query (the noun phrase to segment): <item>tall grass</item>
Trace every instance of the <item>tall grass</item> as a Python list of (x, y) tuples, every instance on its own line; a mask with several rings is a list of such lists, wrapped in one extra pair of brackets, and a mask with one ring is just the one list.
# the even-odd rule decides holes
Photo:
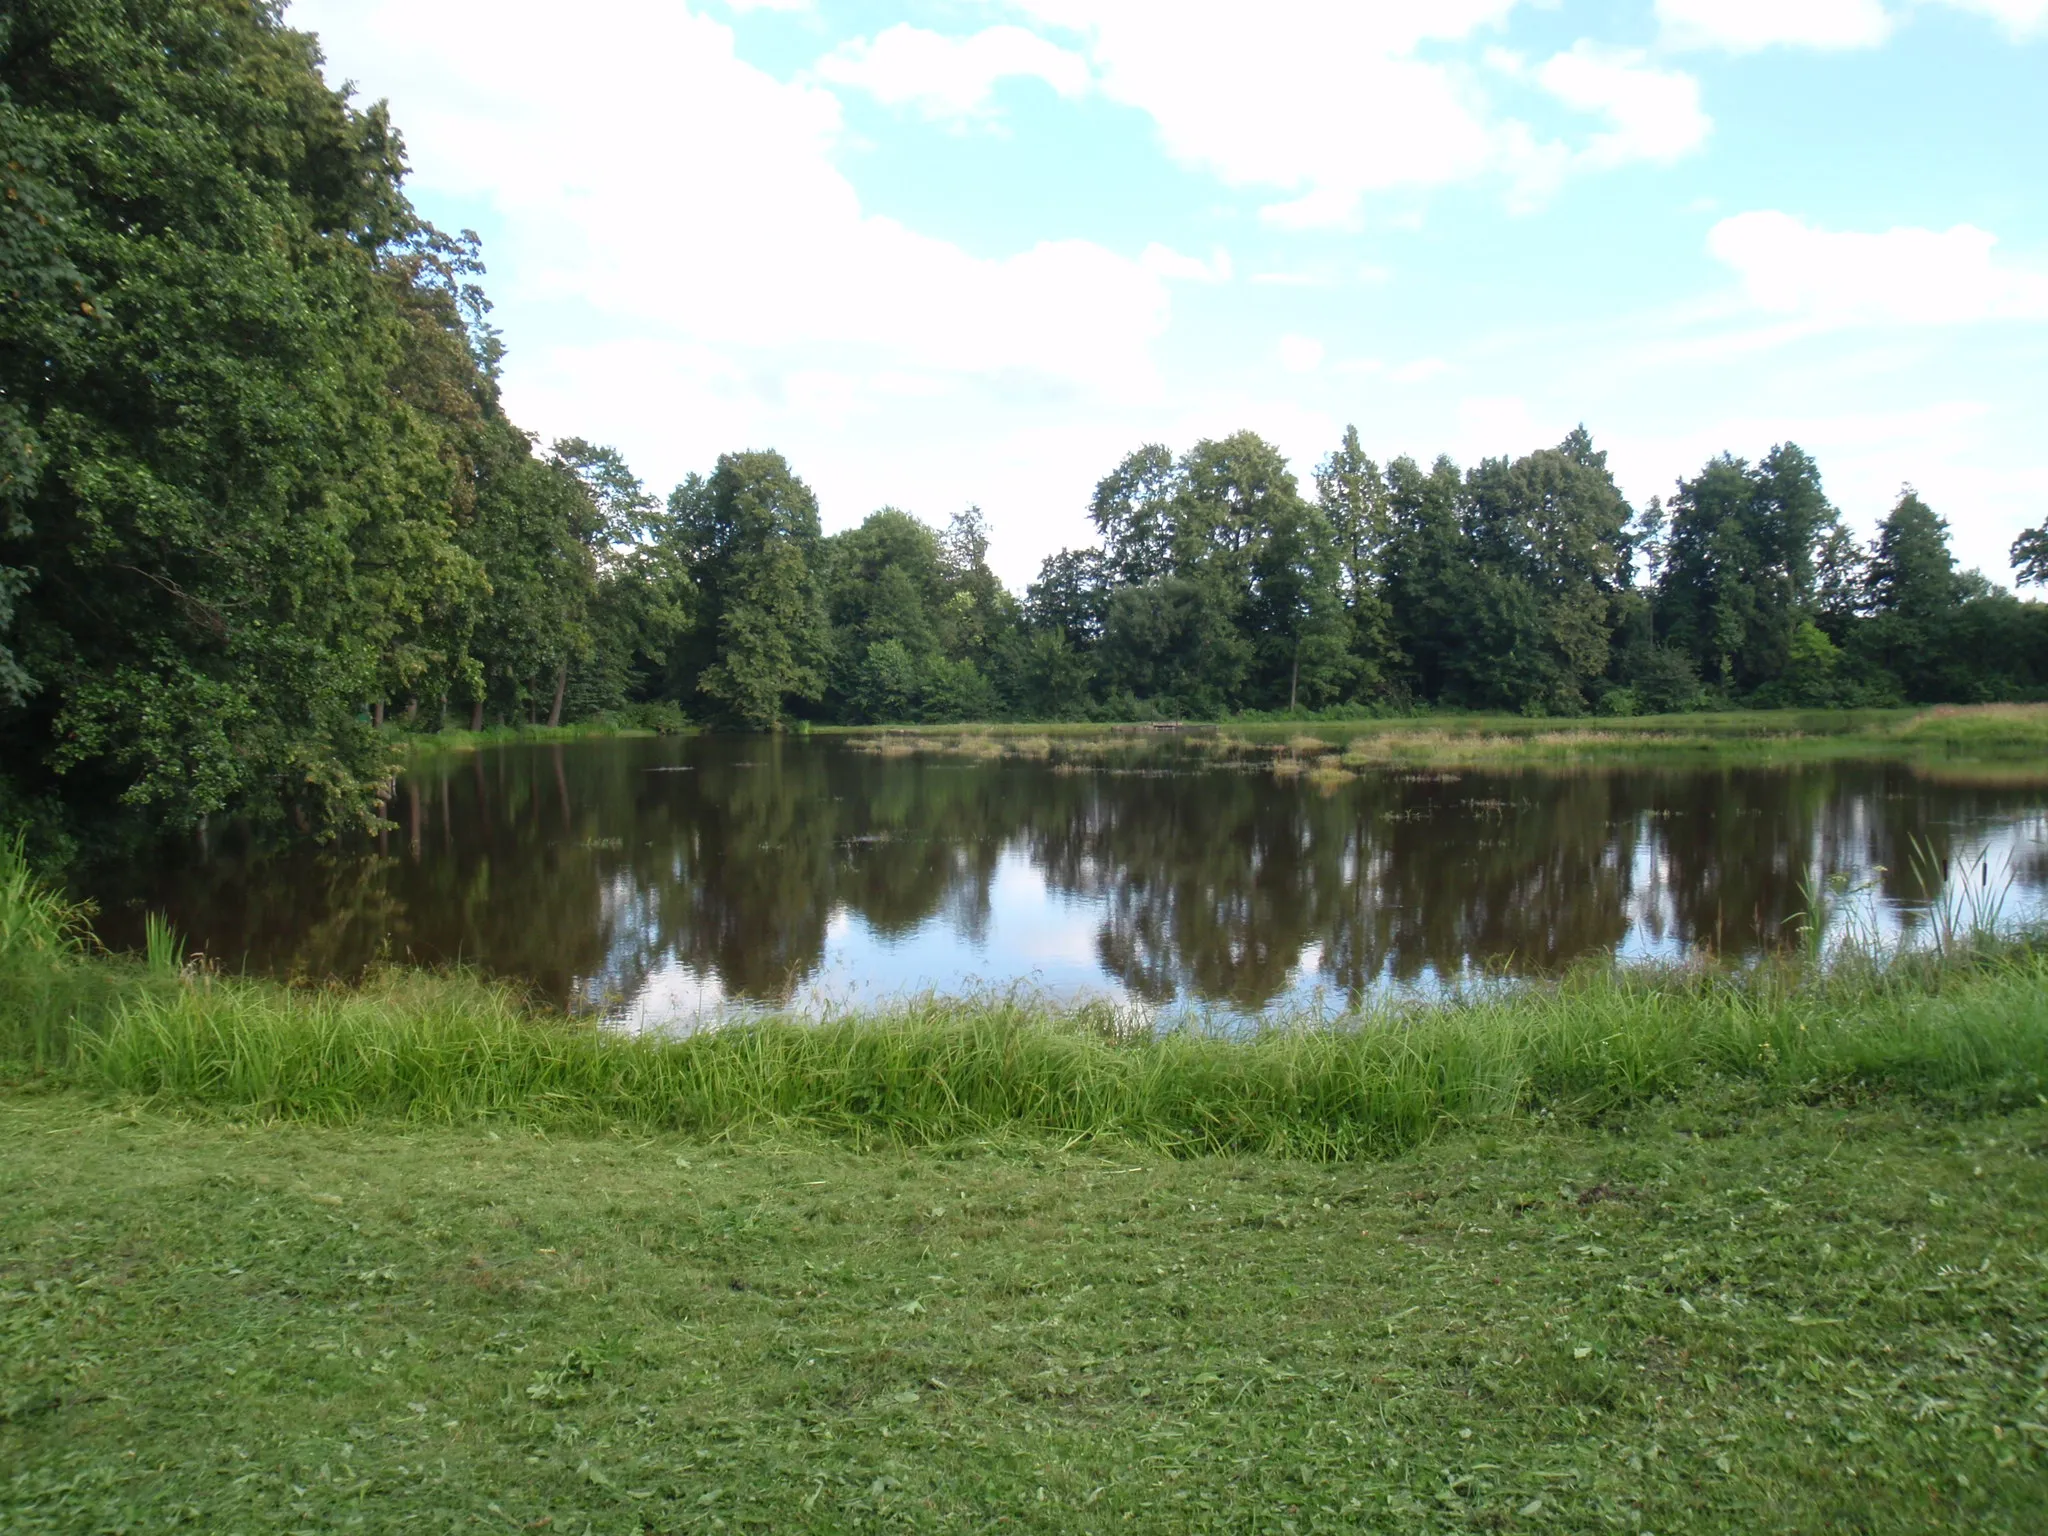
[[(348, 1124), (373, 1119), (442, 1123), (500, 1116), (570, 1129), (671, 1130), (706, 1136), (788, 1127), (865, 1141), (936, 1144), (1018, 1130), (1069, 1141), (1116, 1137), (1186, 1154), (1231, 1150), (1337, 1158), (1389, 1152), (1430, 1137), (1440, 1126), (1543, 1113), (1587, 1117), (1733, 1080), (1767, 1096), (1807, 1098), (1892, 1092), (1984, 1103), (2030, 1102), (2048, 1088), (2048, 954), (2021, 946), (1786, 970), (1587, 973), (1553, 987), (1446, 1007), (1378, 1012), (1335, 1027), (1270, 1029), (1247, 1040), (1184, 1032), (1132, 1034), (1085, 1010), (1061, 1015), (1015, 1001), (964, 1003), (929, 998), (876, 1017), (816, 1023), (771, 1020), (675, 1040), (636, 1039), (528, 1009), (511, 993), (469, 978), (397, 973), (358, 989), (309, 991), (215, 977), (181, 964), (166, 933), (145, 965), (87, 954), (71, 913), (18, 871), (18, 853), (0, 858), (0, 954), (16, 1051), (83, 1085), (273, 1118)], [(94, 988), (62, 981), (97, 975)]]
[(1940, 706), (1916, 715), (1895, 733), (1900, 740), (1923, 745), (1937, 744), (1954, 750), (1987, 750), (2010, 749), (2048, 750), (2048, 704), (2011, 704)]
[(107, 1016), (120, 987), (117, 973), (90, 960), (90, 910), (69, 902), (33, 873), (24, 855), (24, 839), (18, 835), (0, 838), (0, 1056), (34, 1067), (47, 1067), (65, 1060), (77, 1030)]
[(1389, 1151), (1423, 1140), (1441, 1125), (1540, 1112), (1588, 1116), (1734, 1078), (1781, 1096), (1890, 1092), (2016, 1102), (2048, 1089), (2048, 971), (2037, 954), (1970, 962), (1902, 962), (1884, 973), (1800, 982), (1763, 976), (1610, 974), (1490, 1003), (1362, 1018), (1344, 1027), (1274, 1029), (1248, 1040), (1181, 1032), (1131, 1037), (1021, 1005), (925, 1002), (880, 1016), (821, 1024), (769, 1021), (667, 1042), (630, 1039), (526, 1014), (500, 992), (471, 983), (409, 977), (353, 993), (289, 994), (273, 988), (205, 983), (130, 997), (80, 1053), (89, 1078), (107, 1086), (278, 1117), (350, 1122), (374, 1116), (439, 1122), (505, 1115), (581, 1128), (671, 1129), (703, 1135), (779, 1125), (856, 1138), (933, 1144), (1015, 1128), (1066, 1139), (1122, 1137), (1181, 1152), (1237, 1150), (1329, 1157)]

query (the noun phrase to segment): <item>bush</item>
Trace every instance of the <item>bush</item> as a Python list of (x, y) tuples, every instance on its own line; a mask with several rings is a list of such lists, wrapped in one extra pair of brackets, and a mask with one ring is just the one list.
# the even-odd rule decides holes
[(661, 735), (679, 734), (689, 727), (689, 719), (675, 701), (659, 700), (627, 705), (615, 713), (617, 724), (628, 729), (650, 730)]
[(1633, 688), (1620, 687), (1609, 690), (1600, 697), (1597, 708), (1599, 715), (1610, 717), (1630, 717), (1641, 713), (1639, 697)]
[(1699, 709), (1705, 701), (1698, 673), (1690, 658), (1672, 647), (1661, 645), (1645, 645), (1631, 651), (1625, 659), (1626, 684), (1635, 694), (1640, 711), (1655, 714), (1684, 713)]

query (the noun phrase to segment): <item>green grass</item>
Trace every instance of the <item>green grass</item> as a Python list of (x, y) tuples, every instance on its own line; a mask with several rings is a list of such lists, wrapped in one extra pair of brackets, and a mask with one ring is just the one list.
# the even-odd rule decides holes
[(444, 752), (466, 752), (494, 746), (526, 744), (556, 744), (587, 740), (648, 737), (658, 734), (654, 729), (602, 722), (580, 722), (556, 727), (519, 725), (491, 727), (478, 731), (449, 727), (434, 731), (411, 732), (394, 728), (389, 731), (390, 742), (411, 757)]
[(580, 1133), (615, 1130), (703, 1135), (802, 1130), (864, 1143), (928, 1145), (1019, 1130), (1069, 1143), (1113, 1139), (1184, 1156), (1229, 1151), (1316, 1158), (1382, 1155), (1424, 1142), (1448, 1123), (1482, 1125), (1543, 1113), (1585, 1119), (1730, 1080), (1782, 1101), (1879, 1092), (1986, 1104), (2028, 1102), (2048, 1087), (2048, 960), (2033, 950), (1832, 978), (1600, 975), (1494, 1002), (1371, 1016), (1339, 1028), (1272, 1029), (1244, 1041), (1187, 1032), (1119, 1036), (1092, 1019), (1017, 1004), (928, 1001), (882, 1015), (816, 1024), (770, 1020), (667, 1042), (621, 1038), (591, 1025), (528, 1013), (501, 992), (465, 981), (397, 975), (359, 991), (294, 992), (257, 983), (190, 980), (132, 990), (98, 1022), (79, 1029), (65, 1057), (71, 1080), (165, 1102), (213, 1106), (246, 1115), (342, 1124), (381, 1119), (443, 1124), (493, 1117)]
[(1917, 745), (1935, 745), (1954, 750), (1987, 749), (1999, 751), (2021, 748), (2048, 750), (2048, 705), (1944, 706), (1917, 714), (1894, 733), (1898, 739)]
[(2048, 706), (1992, 705), (1987, 706), (1945, 706), (1934, 709), (1774, 709), (1618, 717), (1533, 717), (1514, 714), (1428, 710), (1411, 715), (1359, 720), (1333, 720), (1244, 717), (1215, 722), (1162, 723), (1020, 722), (812, 727), (819, 734), (858, 734), (879, 729), (948, 736), (965, 733), (1083, 735), (1120, 731), (1138, 735), (1181, 729), (1241, 733), (1266, 739), (1308, 732), (1343, 741), (1362, 736), (1431, 731), (1480, 736), (1531, 736), (1560, 731), (1657, 735), (1672, 733), (1733, 740), (1850, 735), (1885, 740), (1917, 722), (1996, 717), (2002, 734), (2011, 736), (2014, 721), (2035, 723), (2022, 726), (2025, 741), (2048, 742)]
[(1449, 1133), (1386, 1162), (1324, 1165), (1257, 1157), (1168, 1159), (1128, 1146), (1069, 1151), (1016, 1137), (866, 1153), (809, 1138), (552, 1137), (507, 1126), (327, 1128), (185, 1118), (72, 1093), (0, 1097), (0, 1528), (12, 1532), (316, 1530), (1270, 1532), (2038, 1532), (2048, 1488), (2048, 1111), (1942, 1116), (1898, 1099), (1830, 1107), (1761, 1104), (1738, 1088), (1587, 1125)]
[[(1351, 768), (1379, 766), (1486, 767), (1645, 763), (1777, 762), (1833, 758), (1900, 758), (1946, 773), (1957, 769), (2048, 778), (2048, 705), (1945, 706), (1929, 710), (1784, 710), (1565, 720), (1447, 713), (1363, 722), (1258, 720), (1186, 726), (1187, 735), (1221, 752), (1253, 757), (1317, 742), (1340, 750)], [(886, 751), (991, 757), (1014, 755), (1077, 759), (1155, 745), (1171, 727), (1012, 724), (936, 726), (890, 729), (840, 728)]]

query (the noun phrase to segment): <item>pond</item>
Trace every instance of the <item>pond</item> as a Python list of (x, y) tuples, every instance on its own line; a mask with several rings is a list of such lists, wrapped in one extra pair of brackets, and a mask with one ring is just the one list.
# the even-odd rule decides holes
[(823, 1013), (933, 989), (948, 994), (1019, 987), (1062, 1001), (1105, 997), (1161, 1017), (1333, 1012), (1378, 995), (1424, 995), (1486, 979), (1546, 975), (1594, 957), (1677, 960), (1700, 951), (1740, 959), (1789, 942), (1823, 890), (1831, 936), (1924, 937), (1948, 913), (1989, 905), (2011, 920), (2048, 912), (2048, 777), (1987, 779), (1895, 762), (1462, 770), (1367, 769), (1352, 777), (1276, 774), (1267, 754), (1226, 755), (1198, 739), (1159, 737), (1059, 744), (1027, 756), (977, 757), (868, 739), (706, 736), (509, 747), (425, 759), (399, 781), (391, 832), (348, 846), (270, 848), (235, 837), (147, 867), (101, 871), (92, 883), (109, 943), (139, 944), (144, 912), (161, 911), (222, 969), (300, 978), (353, 977), (375, 961), (473, 965), (632, 1027), (679, 1028), (764, 1008)]

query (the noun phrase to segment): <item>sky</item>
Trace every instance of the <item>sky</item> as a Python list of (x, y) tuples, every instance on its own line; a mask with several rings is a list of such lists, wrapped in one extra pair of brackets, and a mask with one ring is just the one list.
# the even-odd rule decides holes
[(1959, 559), (2008, 584), (2011, 539), (2048, 517), (2048, 0), (920, 0), (894, 5), (805, 0), (292, 0), (288, 22), (319, 34), (330, 80), (389, 103), (409, 149), (413, 200), (435, 224), (479, 233), (504, 340), (506, 408), (528, 430), (614, 444), (659, 492), (731, 450), (778, 448), (817, 493), (828, 532), (895, 505), (937, 524), (970, 504), (988, 515), (996, 570), (1019, 590), (1049, 552), (1093, 541), (1085, 510), (1094, 483), (1135, 447), (1255, 430), (1286, 450), (1304, 484), (1351, 423), (1373, 456), (1476, 460), (1549, 446), (1583, 422), (1638, 505), (1723, 451), (1751, 460), (1789, 440), (1817, 457), (1832, 501), (1866, 533), (1909, 483), (1952, 524)]

